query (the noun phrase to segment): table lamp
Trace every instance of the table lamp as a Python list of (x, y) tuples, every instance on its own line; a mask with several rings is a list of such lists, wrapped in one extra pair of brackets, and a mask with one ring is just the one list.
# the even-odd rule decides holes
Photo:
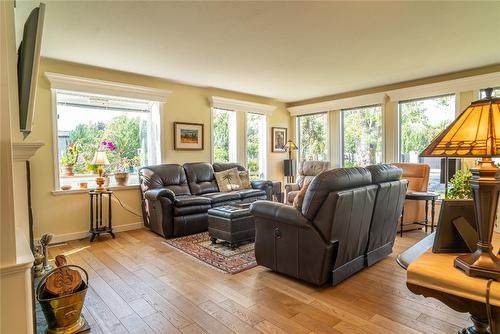
[(493, 254), (491, 243), (499, 195), (500, 183), (500, 170), (491, 159), (500, 155), (500, 98), (492, 98), (492, 88), (487, 88), (486, 97), (474, 102), (457, 117), (453, 123), (440, 133), (434, 141), (421, 153), (419, 157), (456, 157), (481, 158), (478, 167), (472, 169), (471, 187), (473, 191), (474, 206), (478, 235), (477, 249), (474, 253), (458, 256), (454, 262), (454, 266), (462, 270), (469, 276), (476, 276), (500, 280), (500, 260)]
[(106, 190), (103, 186), (105, 182), (105, 180), (103, 176), (102, 178), (103, 170), (102, 166), (105, 165), (109, 165), (109, 162), (107, 158), (106, 153), (105, 151), (96, 151), (96, 152), (91, 163), (91, 164), (99, 166), (98, 167), (98, 176), (96, 179), (97, 189), (96, 187), (95, 191), (100, 192), (102, 192)]
[(284, 161), (284, 175), (287, 176), (287, 182), (290, 183), (294, 181), (295, 168), (292, 158), (292, 152), (298, 150), (298, 148), (296, 144), (290, 139), (289, 139), (285, 145), (284, 147), (286, 152), (287, 151), (289, 155), (289, 159)]

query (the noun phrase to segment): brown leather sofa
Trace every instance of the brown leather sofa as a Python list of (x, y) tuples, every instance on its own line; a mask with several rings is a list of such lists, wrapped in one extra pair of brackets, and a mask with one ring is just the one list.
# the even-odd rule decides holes
[[(402, 179), (408, 180), (408, 191), (420, 192), (424, 192), (428, 191), (430, 168), (429, 164), (419, 163), (396, 163), (392, 164), (403, 170)], [(412, 230), (421, 228), (421, 225), (413, 224), (408, 224), (406, 223), (425, 220), (425, 201), (406, 200), (404, 204), (404, 214), (403, 221), (405, 225), (403, 230)]]
[(401, 213), (407, 182), (399, 180), (401, 173), (401, 169), (388, 165), (379, 165), (368, 168), (340, 168), (322, 172), (313, 179), (306, 193), (301, 210), (284, 204), (261, 201), (253, 203), (251, 210), (255, 218), (256, 230), (255, 252), (257, 263), (278, 272), (321, 286), (329, 280), (335, 285), (363, 268), (376, 262), (391, 252), (396, 232), (396, 226)]
[(213, 207), (236, 203), (270, 199), (272, 191), (272, 181), (252, 181), (252, 189), (245, 189), (229, 192), (219, 192), (218, 186), (214, 176), (214, 171), (221, 171), (235, 167), (242, 171), (246, 169), (239, 164), (221, 163), (212, 164), (206, 163), (187, 163), (182, 166), (177, 164), (164, 164), (140, 168), (139, 175), (144, 225), (154, 232), (168, 238), (197, 233), (208, 230), (208, 219), (207, 210)]
[(285, 184), (285, 200), (287, 204), (292, 204), (294, 199), (300, 191), (303, 186), (308, 183), (317, 175), (324, 171), (330, 169), (330, 161), (306, 161), (304, 160), (299, 162), (298, 177), (296, 183)]

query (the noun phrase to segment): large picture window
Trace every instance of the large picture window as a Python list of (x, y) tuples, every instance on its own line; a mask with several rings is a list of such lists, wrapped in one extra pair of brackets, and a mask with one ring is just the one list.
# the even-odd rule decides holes
[(74, 189), (78, 189), (83, 183), (87, 183), (89, 187), (95, 187), (95, 175), (98, 166), (92, 165), (92, 160), (97, 150), (105, 151), (109, 164), (104, 167), (105, 174), (110, 177), (110, 186), (116, 185), (112, 174), (119, 172), (130, 172), (128, 184), (138, 184), (137, 170), (140, 166), (160, 163), (159, 129), (157, 127), (159, 123), (159, 103), (155, 102), (56, 90), (57, 130), (57, 142), (58, 186), (70, 186)]
[(315, 160), (324, 161), (328, 160), (328, 117), (327, 113), (301, 116), (297, 117), (297, 128), (299, 152), (299, 160)]
[(266, 149), (267, 145), (266, 128), (266, 116), (261, 114), (251, 113), (246, 113), (246, 140), (247, 162), (247, 167), (249, 171), (250, 177), (253, 180), (266, 178)]
[(382, 162), (383, 149), (382, 120), (382, 107), (378, 105), (359, 108), (342, 110), (342, 132), (343, 166), (348, 167), (365, 166)]
[(236, 112), (227, 110), (214, 108), (212, 109), (213, 115), (213, 162), (233, 162), (237, 161), (237, 151), (236, 146), (237, 140), (236, 127), (237, 129), (236, 120)]
[(428, 190), (444, 193), (444, 183), (441, 183), (441, 158), (419, 158), (418, 155), (431, 143), (433, 139), (455, 119), (455, 94), (399, 102), (400, 134), (400, 162), (423, 163), (428, 163), (431, 167)]

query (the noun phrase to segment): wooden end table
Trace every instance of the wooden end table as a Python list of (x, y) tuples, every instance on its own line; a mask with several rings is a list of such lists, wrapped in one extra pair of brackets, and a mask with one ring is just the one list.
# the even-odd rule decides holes
[[(96, 191), (94, 190), (89, 192), (90, 200), (90, 229), (91, 237), (90, 242), (93, 242), (96, 236), (100, 236), (100, 234), (110, 234), (114, 239), (115, 237), (112, 227), (112, 208), (111, 204), (113, 192), (109, 190), (103, 191)], [(103, 195), (106, 195), (108, 198), (108, 214), (107, 225), (103, 225)]]
[(434, 232), (434, 227), (435, 205), (435, 201), (439, 198), (439, 194), (434, 192), (407, 192), (405, 199), (406, 200), (425, 201), (425, 219), (420, 221), (411, 222), (405, 223), (403, 222), (404, 218), (404, 204), (401, 216), (400, 227), (400, 236), (403, 237), (403, 230), (404, 226), (409, 225), (415, 224), (425, 226), (425, 230), (426, 234), (429, 225), (428, 216), (428, 202), (431, 201), (431, 221), (430, 225), (431, 229), (431, 233)]

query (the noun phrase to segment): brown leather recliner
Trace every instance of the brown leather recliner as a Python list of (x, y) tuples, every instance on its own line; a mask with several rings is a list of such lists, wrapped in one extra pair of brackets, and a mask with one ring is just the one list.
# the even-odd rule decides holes
[(294, 199), (300, 191), (303, 186), (308, 183), (317, 175), (324, 171), (330, 169), (330, 161), (306, 161), (304, 160), (299, 162), (298, 171), (298, 177), (296, 183), (285, 184), (285, 202), (288, 204), (292, 204)]
[(322, 285), (330, 280), (334, 285), (384, 257), (391, 252), (396, 234), (396, 226), (401, 213), (407, 182), (400, 180), (401, 170), (391, 165), (380, 165), (369, 168), (342, 168), (325, 171), (314, 178), (307, 190), (301, 210), (284, 204), (258, 201), (253, 204), (251, 210), (255, 219), (256, 229), (255, 252), (257, 263), (278, 272), (318, 285)]
[[(408, 191), (420, 192), (424, 192), (428, 191), (430, 168), (429, 164), (419, 163), (392, 163), (403, 170), (402, 179), (408, 180)], [(425, 220), (425, 201), (406, 200), (404, 204), (404, 215), (403, 220), (404, 224), (412, 222)], [(411, 230), (421, 228), (421, 225), (412, 224), (404, 225), (404, 230)]]

